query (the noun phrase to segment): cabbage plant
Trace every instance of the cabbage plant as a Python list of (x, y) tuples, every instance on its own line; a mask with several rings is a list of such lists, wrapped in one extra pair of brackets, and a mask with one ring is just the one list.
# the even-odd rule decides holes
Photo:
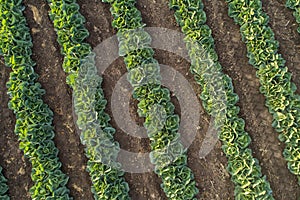
[(119, 144), (114, 140), (113, 136), (115, 129), (109, 124), (110, 118), (108, 114), (104, 111), (107, 103), (101, 86), (102, 78), (97, 75), (97, 71), (94, 59), (94, 54), (92, 53), (90, 44), (84, 42), (89, 34), (88, 30), (84, 27), (85, 19), (79, 12), (80, 7), (75, 0), (48, 0), (50, 10), (49, 14), (50, 18), (53, 22), (55, 30), (57, 34), (57, 40), (61, 48), (61, 52), (64, 57), (63, 66), (64, 71), (68, 74), (67, 83), (72, 87), (73, 91), (75, 113), (77, 117), (76, 123), (80, 132), (81, 143), (86, 146), (85, 153), (88, 159), (87, 166), (87, 170), (90, 176), (92, 183), (92, 191), (95, 199), (120, 199), (124, 200), (129, 199), (129, 187), (123, 176), (124, 172), (122, 171), (120, 163), (115, 162), (119, 151)]
[(178, 132), (179, 124), (179, 116), (174, 114), (174, 106), (170, 100), (170, 91), (166, 88), (162, 88), (161, 83), (160, 68), (158, 62), (153, 57), (154, 52), (150, 45), (151, 43), (151, 37), (143, 28), (145, 25), (142, 20), (140, 11), (135, 6), (136, 0), (103, 0), (103, 2), (107, 2), (111, 4), (111, 13), (113, 17), (112, 26), (118, 31), (117, 35), (119, 43), (119, 55), (123, 56), (128, 72), (128, 80), (134, 89), (133, 93), (133, 97), (138, 100), (138, 115), (145, 118), (144, 126), (150, 139), (151, 145), (150, 161), (155, 165), (155, 173), (162, 178), (162, 182), (161, 186), (166, 195), (170, 199), (183, 200), (194, 199), (198, 192), (192, 171), (187, 165), (187, 159), (186, 150), (181, 143)]
[[(286, 159), (288, 168), (292, 174), (296, 175), (300, 186), (300, 101), (300, 96), (296, 92), (297, 87), (291, 80), (291, 74), (285, 65), (285, 61), (282, 56), (278, 52), (279, 45), (274, 36), (274, 33), (268, 24), (269, 18), (262, 8), (262, 4), (260, 0), (247, 1), (239, 0), (227, 0), (229, 9), (228, 13), (240, 27), (240, 31), (247, 48), (247, 55), (249, 59), (249, 63), (255, 67), (257, 71), (256, 74), (260, 82), (260, 92), (265, 95), (266, 100), (265, 104), (273, 118), (272, 126), (279, 134), (279, 140), (285, 143), (285, 148), (283, 152), (284, 158)], [(287, 5), (291, 7), (299, 5), (299, 1), (288, 1)]]
[(8, 195), (7, 196), (8, 188), (7, 181), (3, 174), (2, 173), (2, 168), (0, 165), (0, 199), (4, 200), (8, 200), (10, 199)]
[[(42, 96), (45, 92), (37, 81), (38, 76), (34, 71), (35, 64), (31, 58), (32, 54), (32, 42), (30, 32), (25, 18), (23, 14), (24, 7), (21, 0), (0, 0), (0, 18), (1, 22), (0, 31), (0, 54), (4, 57), (5, 63), (12, 70), (7, 84), (8, 94), (10, 98), (9, 107), (14, 113), (16, 117), (15, 133), (18, 134), (19, 146), (29, 160), (32, 166), (31, 177), (34, 185), (29, 190), (32, 199), (64, 199), (62, 200), (72, 199), (69, 195), (69, 190), (66, 186), (69, 178), (61, 171), (61, 163), (58, 157), (58, 150), (53, 142), (54, 134), (54, 128), (52, 124), (53, 118), (53, 113), (47, 104), (43, 103)], [(1, 184), (0, 196), (8, 189)]]
[(249, 146), (251, 139), (249, 135), (245, 130), (245, 121), (238, 116), (240, 109), (236, 104), (239, 100), (238, 95), (234, 93), (234, 89), (231, 78), (222, 72), (222, 67), (218, 61), (218, 57), (214, 48), (214, 40), (211, 33), (211, 29), (206, 24), (206, 15), (203, 9), (203, 3), (198, 0), (170, 0), (170, 8), (175, 11), (174, 15), (177, 22), (185, 36), (184, 40), (191, 60), (191, 65), (190, 70), (194, 75), (195, 81), (199, 84), (202, 89), (200, 96), (203, 106), (207, 113), (213, 117), (215, 127), (218, 133), (218, 137), (222, 144), (222, 148), (228, 160), (228, 164), (227, 169), (231, 176), (231, 179), (235, 186), (234, 195), (236, 200), (243, 199), (273, 199), (272, 192), (270, 185), (265, 176), (262, 175), (261, 168), (257, 159), (253, 157), (252, 152)]

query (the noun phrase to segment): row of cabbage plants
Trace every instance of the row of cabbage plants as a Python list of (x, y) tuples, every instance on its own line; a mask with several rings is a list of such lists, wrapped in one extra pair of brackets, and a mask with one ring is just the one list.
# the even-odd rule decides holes
[(79, 12), (80, 7), (75, 0), (48, 0), (50, 8), (49, 14), (58, 37), (57, 40), (61, 47), (61, 52), (64, 56), (63, 69), (68, 75), (67, 82), (73, 89), (73, 93), (75, 112), (77, 116), (77, 124), (80, 131), (80, 137), (82, 144), (86, 146), (85, 151), (88, 159), (87, 168), (91, 178), (92, 184), (92, 190), (95, 199), (129, 199), (129, 188), (127, 183), (123, 177), (124, 173), (121, 169), (120, 163), (116, 162), (119, 149), (119, 144), (115, 142), (113, 136), (115, 129), (109, 124), (110, 118), (108, 114), (104, 112), (107, 102), (101, 88), (102, 78), (97, 74), (97, 70), (90, 44), (83, 42), (89, 34), (88, 30), (84, 27), (85, 19)]
[[(296, 19), (296, 21), (299, 25), (300, 23), (300, 1), (298, 0), (287, 0), (286, 2), (286, 6), (291, 9), (294, 10), (293, 14)], [(299, 34), (300, 32), (300, 25), (297, 30), (298, 32)]]
[(240, 25), (240, 30), (243, 40), (246, 44), (247, 48), (247, 55), (249, 59), (249, 63), (255, 67), (257, 71), (256, 74), (260, 82), (260, 92), (265, 95), (266, 100), (265, 104), (273, 117), (273, 121), (272, 125), (279, 134), (279, 140), (286, 144), (283, 154), (287, 162), (289, 171), (297, 176), (300, 184), (300, 96), (295, 94), (296, 86), (291, 80), (291, 73), (288, 72), (288, 69), (285, 65), (285, 61), (278, 52), (279, 42), (275, 40), (273, 31), (268, 25), (269, 19), (267, 15), (262, 9), (262, 4), (260, 0), (245, 1), (243, 0), (225, 0), (228, 2), (229, 12), (229, 16), (233, 18), (236, 23)]
[(8, 188), (7, 181), (3, 174), (2, 173), (2, 168), (0, 165), (0, 199), (3, 200), (8, 200), (10, 199), (8, 195), (7, 196)]
[(118, 30), (117, 35), (119, 43), (119, 55), (123, 56), (128, 72), (128, 80), (134, 88), (133, 97), (138, 100), (138, 112), (140, 117), (145, 117), (144, 127), (146, 128), (150, 141), (151, 148), (150, 159), (155, 166), (155, 173), (162, 178), (162, 182), (161, 186), (166, 195), (170, 199), (183, 200), (194, 199), (198, 192), (192, 171), (187, 165), (187, 159), (186, 150), (181, 143), (178, 132), (179, 124), (179, 116), (174, 114), (174, 106), (170, 100), (170, 91), (161, 86), (160, 68), (158, 62), (153, 57), (154, 52), (150, 45), (151, 41), (151, 37), (143, 28), (145, 25), (142, 20), (140, 11), (135, 6), (136, 0), (103, 0), (103, 2), (107, 2), (111, 4), (111, 12), (113, 19), (112, 26)]
[(31, 58), (32, 52), (32, 42), (30, 32), (23, 14), (24, 7), (21, 0), (0, 0), (0, 18), (1, 22), (0, 31), (0, 53), (4, 56), (5, 64), (12, 69), (7, 85), (8, 93), (10, 99), (8, 107), (14, 112), (16, 118), (15, 133), (17, 134), (20, 144), (20, 149), (24, 151), (25, 156), (29, 159), (32, 166), (31, 178), (32, 178), (34, 185), (30, 188), (30, 192), (32, 199), (71, 199), (69, 196), (69, 191), (66, 186), (68, 178), (61, 170), (61, 163), (58, 157), (58, 150), (53, 141), (54, 133), (54, 129), (52, 125), (53, 117), (53, 113), (48, 106), (42, 101), (42, 96), (45, 92), (37, 81), (38, 76), (34, 71), (35, 64)]
[(231, 176), (231, 180), (235, 183), (235, 192), (234, 190), (235, 199), (273, 199), (272, 195), (272, 191), (268, 182), (261, 172), (261, 168), (257, 159), (253, 158), (252, 151), (248, 148), (251, 138), (245, 130), (245, 123), (243, 119), (238, 116), (240, 109), (236, 104), (238, 101), (238, 96), (234, 91), (232, 80), (222, 72), (222, 67), (218, 61), (218, 57), (214, 48), (214, 41), (211, 34), (211, 30), (206, 24), (206, 14), (203, 8), (202, 2), (198, 0), (192, 0), (188, 1), (182, 0), (170, 0), (170, 6), (175, 12), (174, 14), (177, 22), (180, 26), (182, 31), (185, 35), (184, 41), (185, 41), (191, 62), (190, 70), (194, 75), (195, 81), (199, 84), (202, 89), (200, 98), (207, 113), (213, 117), (216, 130), (217, 129), (219, 138), (223, 144), (222, 148), (228, 160), (228, 164), (227, 169)]

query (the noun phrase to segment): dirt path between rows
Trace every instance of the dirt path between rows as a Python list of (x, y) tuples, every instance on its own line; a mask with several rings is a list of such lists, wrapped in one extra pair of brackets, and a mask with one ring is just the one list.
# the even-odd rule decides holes
[[(259, 159), (264, 173), (270, 182), (276, 199), (281, 200), (295, 200), (300, 197), (300, 190), (296, 183), (296, 178), (289, 173), (282, 155), (283, 145), (278, 143), (277, 134), (271, 127), (272, 118), (264, 104), (264, 97), (259, 92), (259, 83), (255, 75), (255, 69), (249, 64), (246, 55), (246, 48), (240, 37), (239, 28), (227, 14), (227, 6), (224, 1), (213, 0), (204, 2), (208, 20), (208, 24), (212, 29), (220, 61), (226, 73), (233, 79), (234, 87), (240, 98), (241, 116), (246, 120), (246, 128), (253, 140), (251, 144), (255, 157)], [(44, 100), (54, 112), (55, 142), (60, 151), (59, 156), (63, 164), (62, 170), (70, 177), (68, 185), (75, 200), (89, 200), (94, 199), (90, 190), (91, 183), (88, 174), (85, 170), (87, 160), (84, 155), (84, 148), (80, 143), (79, 137), (74, 124), (72, 113), (72, 92), (65, 82), (66, 76), (61, 67), (63, 58), (60, 54), (59, 46), (56, 41), (56, 36), (51, 22), (48, 17), (49, 8), (44, 1), (24, 0), (26, 6), (25, 15), (28, 21), (33, 39), (33, 58), (37, 64), (36, 71), (40, 76), (39, 80), (46, 91)], [(0, 117), (0, 164), (4, 169), (5, 176), (9, 179), (10, 195), (12, 200), (24, 200), (31, 199), (27, 192), (32, 184), (30, 177), (30, 164), (19, 149), (17, 136), (13, 133), (15, 118), (13, 114), (7, 107), (8, 98), (5, 85), (9, 76), (10, 69), (5, 67), (1, 59), (0, 66)], [(201, 194), (198, 199), (213, 200), (221, 200), (234, 199), (233, 193), (234, 187), (226, 170), (227, 161), (221, 150), (221, 142), (217, 143), (212, 151), (203, 159), (199, 159), (199, 151), (209, 127), (210, 119), (201, 106), (199, 126), (195, 139), (188, 150), (188, 164), (195, 174), (195, 178)], [(270, 23), (280, 44), (280, 52), (287, 61), (287, 65), (293, 74), (293, 79), (298, 87), (300, 87), (300, 65), (299, 45), (300, 37), (296, 30), (297, 26), (290, 10), (285, 8), (283, 0), (263, 1), (263, 7), (270, 17)], [(86, 26), (91, 34), (87, 41), (94, 47), (116, 33), (111, 26), (112, 18), (109, 11), (110, 6), (97, 0), (86, 1), (80, 0), (81, 12), (86, 18)], [(133, 200), (167, 200), (160, 187), (161, 181), (154, 172), (150, 173), (126, 173), (125, 177), (130, 186), (130, 194)], [(173, 17), (173, 12), (168, 9), (168, 0), (139, 0), (137, 5), (142, 13), (143, 21), (150, 27), (162, 27), (180, 31)], [(195, 93), (200, 94), (201, 90), (195, 82), (189, 71), (189, 63), (181, 57), (163, 50), (156, 49), (155, 58), (162, 64), (171, 66), (182, 74), (192, 86)], [(113, 89), (119, 79), (126, 71), (125, 65), (122, 58), (118, 58), (103, 74), (103, 84), (105, 95), (108, 100), (107, 112), (112, 116), (111, 106), (110, 102)], [(120, 143), (121, 148), (133, 152), (150, 152), (149, 139), (138, 139), (123, 132), (112, 118), (112, 124), (117, 130), (115, 137)], [(144, 120), (139, 119), (136, 113), (137, 101), (131, 100), (130, 105), (131, 116), (140, 126)], [(177, 100), (174, 96), (172, 100), (176, 106), (176, 113), (180, 114), (180, 108)]]

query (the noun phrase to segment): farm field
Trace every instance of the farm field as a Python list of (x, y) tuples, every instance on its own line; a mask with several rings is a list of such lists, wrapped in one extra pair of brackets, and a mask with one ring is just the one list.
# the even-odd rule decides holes
[[(247, 56), (247, 50), (240, 33), (239, 27), (228, 15), (228, 7), (226, 1), (212, 0), (205, 0), (204, 7), (207, 17), (207, 24), (212, 30), (212, 35), (215, 41), (215, 46), (223, 72), (229, 75), (232, 79), (235, 91), (240, 98), (237, 104), (241, 109), (239, 116), (245, 120), (245, 129), (253, 139), (250, 145), (253, 156), (259, 160), (262, 173), (266, 177), (272, 187), (274, 199), (291, 200), (300, 198), (300, 189), (295, 176), (289, 172), (286, 161), (282, 155), (285, 145), (278, 140), (278, 134), (272, 127), (272, 116), (265, 105), (265, 97), (259, 91), (260, 84), (254, 67), (249, 64)], [(60, 47), (56, 39), (56, 33), (48, 14), (50, 9), (46, 1), (24, 0), (25, 9), (24, 13), (29, 26), (33, 44), (33, 54), (32, 59), (36, 62), (35, 71), (39, 76), (38, 80), (47, 93), (42, 98), (54, 113), (54, 119), (53, 123), (55, 131), (54, 141), (59, 151), (58, 157), (62, 165), (62, 170), (69, 178), (67, 186), (73, 198), (86, 200), (93, 199), (91, 188), (92, 183), (86, 168), (87, 159), (73, 117), (72, 90), (66, 83), (66, 73), (62, 70), (63, 57), (60, 53)], [(9, 187), (9, 195), (11, 199), (31, 199), (29, 191), (33, 184), (30, 176), (31, 172), (31, 165), (19, 148), (18, 138), (14, 132), (15, 121), (16, 117), (8, 107), (9, 98), (6, 86), (11, 69), (5, 66), (4, 61), (1, 57), (0, 68), (0, 103), (0, 162)], [(234, 199), (234, 186), (226, 169), (227, 160), (221, 148), (222, 144), (218, 142), (210, 153), (203, 159), (199, 159), (199, 152), (211, 119), (198, 99), (201, 109), (194, 112), (200, 112), (199, 127), (195, 139), (188, 149), (188, 167), (193, 171), (197, 188), (199, 189), (198, 199)], [(285, 1), (281, 0), (262, 1), (263, 9), (270, 17), (269, 24), (275, 34), (275, 39), (279, 41), (279, 52), (286, 61), (286, 65), (292, 74), (292, 80), (298, 88), (296, 93), (300, 94), (300, 35), (297, 31), (298, 25), (293, 15), (293, 11), (285, 7)], [(110, 10), (111, 5), (98, 0), (85, 1), (79, 0), (80, 12), (86, 19), (85, 25), (90, 34), (86, 41), (94, 48), (108, 38), (115, 35), (116, 31), (111, 24), (113, 20)], [(134, 200), (163, 200), (168, 199), (159, 185), (163, 182), (155, 172), (145, 173), (125, 173), (125, 179), (130, 187), (129, 196)], [(141, 12), (143, 22), (149, 27), (162, 27), (180, 32), (180, 28), (176, 22), (173, 11), (169, 9), (169, 0), (137, 0), (137, 7)], [(201, 89), (189, 70), (190, 64), (187, 60), (169, 52), (159, 49), (155, 49), (154, 57), (160, 64), (169, 65), (182, 74), (192, 86), (195, 93), (200, 94)], [(112, 116), (111, 104), (112, 92), (117, 82), (126, 71), (126, 66), (121, 56), (104, 72), (102, 87), (107, 101), (106, 112)], [(124, 133), (117, 125), (113, 117), (110, 124), (117, 130), (113, 138), (120, 143), (121, 148), (133, 152), (151, 152), (149, 139), (139, 139)], [(131, 97), (130, 107), (131, 117), (142, 127), (143, 121), (137, 114), (138, 101)], [(181, 116), (181, 110), (177, 98), (171, 95), (171, 100), (175, 107), (175, 113)]]

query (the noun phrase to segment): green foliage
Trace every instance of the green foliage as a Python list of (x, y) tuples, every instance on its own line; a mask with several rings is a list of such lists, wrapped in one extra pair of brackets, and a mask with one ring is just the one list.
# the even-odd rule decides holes
[(87, 168), (91, 178), (92, 184), (92, 190), (95, 199), (101, 199), (106, 200), (117, 199), (124, 200), (129, 199), (129, 188), (123, 176), (124, 172), (120, 169), (120, 163), (115, 162), (119, 151), (119, 144), (115, 142), (113, 136), (115, 129), (109, 124), (110, 118), (108, 114), (104, 111), (107, 103), (101, 87), (102, 78), (98, 76), (94, 61), (94, 56), (91, 52), (91, 46), (83, 41), (89, 34), (84, 25), (85, 19), (79, 12), (79, 6), (75, 0), (62, 0), (56, 1), (48, 0), (50, 8), (50, 17), (53, 22), (58, 38), (57, 40), (61, 47), (61, 52), (64, 56), (64, 60), (63, 67), (65, 72), (69, 74), (67, 81), (73, 88), (73, 91), (75, 112), (78, 118), (77, 124), (81, 132), (80, 136), (82, 144), (86, 145), (86, 155), (88, 159)]
[(228, 159), (228, 164), (227, 169), (231, 176), (231, 179), (235, 185), (235, 199), (273, 199), (270, 186), (266, 178), (262, 176), (261, 169), (257, 160), (253, 156), (251, 151), (248, 146), (252, 139), (245, 130), (245, 124), (244, 120), (238, 117), (239, 108), (236, 104), (239, 98), (234, 92), (232, 81), (229, 77), (222, 72), (222, 67), (217, 60), (218, 58), (214, 48), (214, 41), (209, 27), (205, 25), (206, 19), (202, 2), (197, 0), (170, 0), (170, 8), (175, 10), (175, 17), (177, 22), (181, 27), (182, 32), (186, 35), (184, 40), (186, 44), (192, 64), (190, 69), (193, 74), (196, 81), (202, 88), (202, 92), (200, 98), (206, 111), (213, 117), (215, 126), (218, 132), (218, 136), (223, 144), (222, 148)]
[(114, 141), (113, 134), (116, 131), (110, 126), (109, 122), (110, 118), (104, 111), (106, 103), (101, 86), (102, 78), (98, 76), (94, 61), (94, 54), (90, 54), (87, 58), (81, 60), (82, 64), (79, 69), (79, 73), (73, 88), (75, 113), (78, 115), (77, 124), (81, 132), (80, 137), (82, 144), (86, 145), (86, 155), (88, 159), (87, 170), (90, 174), (93, 185), (92, 186), (92, 190), (95, 199), (119, 199), (123, 200), (130, 199), (128, 194), (129, 188), (123, 176), (124, 174), (120, 167), (120, 163), (115, 162), (120, 148), (118, 143)]
[(128, 80), (134, 88), (133, 97), (139, 101), (138, 106), (138, 112), (141, 117), (145, 117), (145, 121), (144, 126), (146, 129), (151, 142), (151, 147), (152, 151), (150, 155), (151, 162), (155, 165), (155, 171), (162, 179), (162, 184), (161, 186), (169, 199), (183, 200), (194, 199), (196, 194), (198, 193), (192, 172), (187, 166), (186, 159), (187, 161), (186, 151), (181, 144), (179, 139), (179, 135), (177, 131), (179, 126), (179, 117), (174, 114), (174, 106), (170, 101), (170, 90), (161, 87), (161, 83), (160, 68), (158, 63), (153, 57), (154, 52), (150, 46), (151, 42), (151, 36), (142, 28), (146, 25), (142, 23), (140, 11), (135, 6), (136, 0), (104, 0), (102, 1), (111, 3), (111, 11), (113, 18), (112, 26), (118, 30), (117, 34), (119, 42), (119, 55), (123, 56), (128, 70)]
[(66, 1), (62, 0), (58, 1), (48, 0), (49, 5), (50, 9), (49, 15), (54, 24), (58, 39), (57, 40), (61, 47), (61, 52), (64, 56), (63, 69), (64, 67), (65, 72), (69, 74), (67, 78), (67, 83), (72, 86), (74, 85), (76, 77), (77, 76), (80, 64), (80, 60), (84, 58), (91, 52), (91, 48), (89, 44), (82, 42), (87, 38), (89, 34), (88, 30), (84, 27), (85, 19), (79, 12), (80, 7), (76, 2), (76, 0), (70, 0)]
[(3, 176), (2, 172), (2, 168), (0, 165), (0, 199), (3, 200), (8, 200), (10, 199), (8, 195), (6, 194), (8, 191), (7, 181), (5, 177)]
[[(229, 15), (241, 26), (240, 31), (247, 48), (249, 61), (257, 70), (257, 77), (259, 78), (261, 86), (259, 91), (266, 96), (266, 105), (273, 116), (273, 121), (272, 125), (279, 134), (279, 140), (285, 143), (286, 145), (283, 155), (287, 161), (289, 170), (297, 176), (300, 184), (300, 155), (299, 157), (300, 147), (300, 96), (294, 93), (297, 89), (295, 84), (291, 82), (291, 75), (285, 65), (285, 61), (278, 52), (278, 42), (275, 40), (273, 31), (268, 25), (268, 17), (263, 11), (261, 1), (255, 0), (248, 2), (240, 0), (227, 0), (229, 8)], [(292, 1), (287, 1), (287, 7), (295, 8), (299, 5), (299, 1)]]
[[(32, 45), (30, 33), (22, 12), (24, 8), (21, 4), (22, 1), (6, 0), (0, 0), (0, 19), (2, 25), (0, 31), (0, 45), (1, 53), (4, 57), (6, 65), (12, 68), (9, 81), (7, 83), (8, 93), (10, 98), (9, 107), (16, 114), (16, 119), (15, 132), (18, 136), (20, 144), (20, 149), (24, 151), (25, 156), (30, 160), (32, 167), (31, 176), (34, 184), (30, 190), (31, 197), (34, 199), (73, 199), (69, 197), (69, 191), (66, 186), (69, 178), (60, 170), (61, 164), (58, 158), (58, 150), (55, 146), (52, 140), (54, 136), (54, 129), (52, 125), (53, 114), (49, 107), (42, 101), (42, 96), (45, 92), (37, 81), (38, 76), (34, 71), (33, 66), (35, 65), (31, 58), (32, 53), (31, 49)], [(4, 187), (4, 192), (8, 189)], [(4, 193), (1, 191), (0, 196)], [(1, 184), (1, 190), (3, 187)]]
[[(297, 23), (300, 24), (300, 1), (298, 0), (287, 0), (286, 3), (286, 7), (287, 7), (294, 10), (293, 14), (295, 18)], [(300, 32), (300, 25), (297, 30), (298, 32), (299, 34)]]

